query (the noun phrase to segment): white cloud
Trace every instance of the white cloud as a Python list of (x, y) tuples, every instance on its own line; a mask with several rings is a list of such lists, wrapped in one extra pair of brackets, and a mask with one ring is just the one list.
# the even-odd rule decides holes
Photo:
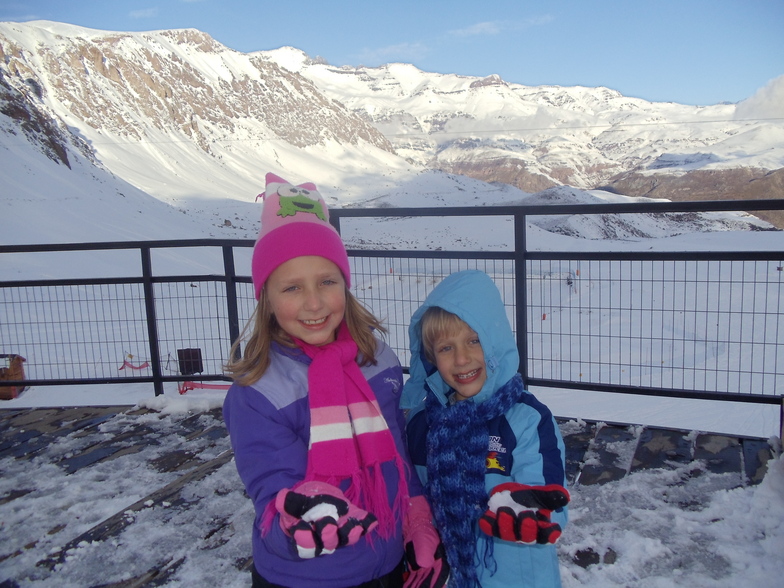
[(519, 21), (490, 21), (482, 22), (460, 29), (449, 31), (449, 35), (456, 37), (468, 37), (484, 35), (497, 35), (503, 32), (520, 30), (537, 26), (542, 26), (554, 20), (553, 15), (542, 15)]
[(145, 9), (132, 11), (128, 14), (132, 18), (152, 18), (158, 16), (158, 7), (153, 7), (155, 8), (151, 8)]
[(735, 113), (735, 119), (751, 119), (784, 118), (784, 74), (773, 79), (749, 98), (738, 103)]
[[(430, 45), (417, 41), (391, 45), (375, 49), (365, 49), (355, 57), (359, 63), (371, 66), (394, 62), (415, 62), (425, 58), (431, 51)], [(543, 15), (520, 21), (488, 21), (476, 23), (465, 28), (451, 30), (441, 36), (435, 43), (443, 42), (447, 38), (464, 38), (484, 36), (494, 36), (510, 31), (516, 31), (536, 26), (541, 26), (554, 20), (551, 15)]]
[(482, 35), (498, 35), (503, 29), (502, 23), (496, 22), (481, 22), (465, 28), (450, 31), (449, 34), (462, 37)]
[(546, 25), (555, 20), (553, 16), (549, 14), (533, 17), (519, 23), (518, 24), (519, 27), (524, 28)]

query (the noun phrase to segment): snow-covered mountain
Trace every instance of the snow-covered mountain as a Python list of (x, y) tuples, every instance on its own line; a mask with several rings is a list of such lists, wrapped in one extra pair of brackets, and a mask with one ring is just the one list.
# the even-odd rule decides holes
[[(231, 50), (193, 29), (133, 33), (98, 31), (55, 22), (0, 23), (0, 200), (2, 223), (25, 228), (21, 232), (3, 230), (3, 242), (201, 237), (255, 238), (260, 205), (254, 203), (267, 170), (293, 181), (315, 181), (332, 206), (479, 206), (523, 202), (530, 198), (554, 202), (599, 201), (609, 194), (585, 191), (624, 174), (682, 174), (687, 168), (710, 173), (741, 170), (761, 185), (760, 170), (772, 177), (784, 166), (784, 125), (768, 121), (736, 121), (736, 106), (692, 107), (644, 102), (604, 88), (528, 87), (508, 84), (496, 77), (484, 79), (424, 73), (409, 65), (395, 64), (379, 68), (334, 68), (291, 48), (246, 54)], [(129, 214), (150, 215), (144, 235), (124, 221)], [(576, 234), (573, 226), (544, 219), (556, 233)], [(89, 205), (90, 217), (74, 213), (76, 200)], [(701, 228), (668, 227), (663, 235)], [(51, 231), (52, 223), (65, 223), (65, 231)], [(41, 205), (50, 213), (41, 219)]]
[[(146, 191), (170, 202), (191, 196), (234, 197), (252, 193), (258, 188), (259, 166), (282, 160), (290, 165), (307, 152), (314, 158), (342, 160), (344, 169), (385, 166), (395, 160), (390, 143), (370, 125), (325, 96), (304, 78), (288, 73), (267, 60), (229, 50), (197, 30), (184, 30), (126, 34), (97, 31), (56, 23), (42, 22), (22, 24), (5, 23), (0, 26), (3, 83), (18, 91), (28, 104), (35, 106), (88, 144), (106, 168)], [(205, 165), (211, 168), (210, 180), (193, 183), (191, 171)], [(144, 170), (135, 166), (145, 160)]]
[[(463, 174), (485, 180), (506, 182), (532, 193), (561, 183), (587, 190), (605, 186), (629, 195), (648, 195), (673, 198), (672, 187), (687, 186), (701, 200), (707, 195), (721, 197), (784, 197), (784, 76), (744, 103), (700, 106), (648, 102), (605, 88), (541, 86), (534, 87), (508, 83), (496, 75), (483, 78), (425, 73), (408, 64), (391, 64), (376, 68), (334, 67), (311, 59), (296, 48), (286, 47), (263, 54), (284, 68), (301, 73), (332, 98), (340, 101), (375, 125), (390, 140), (399, 154), (430, 168)], [(753, 190), (746, 185), (755, 182)]]
[[(165, 221), (152, 218), (149, 238), (214, 236), (244, 238), (256, 237), (259, 206), (253, 203), (263, 188), (264, 174), (270, 170), (294, 182), (315, 181), (333, 206), (360, 205), (366, 201), (382, 206), (386, 198), (404, 206), (429, 204), (428, 195), (471, 193), (489, 195), (476, 203), (485, 205), (501, 194), (508, 197), (507, 189), (414, 166), (395, 154), (389, 141), (365, 120), (325, 95), (304, 77), (281, 68), (261, 55), (234, 52), (195, 30), (122, 33), (92, 30), (58, 23), (40, 21), (31, 23), (0, 23), (0, 186), (4, 221), (25, 226), (25, 242), (47, 242), (53, 237), (36, 222), (37, 207), (45, 202), (55, 218), (74, 220), (72, 231), (83, 239), (106, 238), (101, 213), (113, 204), (99, 205), (91, 219), (70, 219), (68, 201), (104, 198), (126, 204), (129, 198), (153, 198), (166, 206)], [(122, 205), (108, 225), (122, 227)], [(133, 238), (119, 231), (115, 238)]]

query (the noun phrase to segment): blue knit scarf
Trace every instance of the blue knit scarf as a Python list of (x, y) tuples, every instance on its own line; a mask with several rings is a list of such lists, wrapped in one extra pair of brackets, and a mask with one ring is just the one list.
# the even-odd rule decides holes
[[(427, 457), (428, 489), (435, 520), (443, 541), (451, 570), (449, 588), (474, 588), (480, 586), (476, 569), (479, 556), (477, 552), (477, 521), (487, 508), (488, 494), (485, 488), (486, 459), (489, 445), (488, 423), (506, 412), (519, 401), (524, 391), (521, 375), (517, 374), (481, 404), (470, 400), (444, 405), (432, 393), (428, 394), (426, 406), (429, 429), (427, 436)], [(493, 549), (490, 541), (487, 549)]]

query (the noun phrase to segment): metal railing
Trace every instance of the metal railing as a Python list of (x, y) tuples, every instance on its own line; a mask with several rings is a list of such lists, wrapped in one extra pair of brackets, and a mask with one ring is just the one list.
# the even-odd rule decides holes
[[(780, 251), (538, 251), (528, 245), (527, 224), (531, 217), (554, 215), (661, 214), (784, 209), (784, 200), (450, 208), (333, 209), (332, 222), (340, 229), (364, 219), (400, 220), (430, 217), (448, 225), (456, 217), (488, 217), (512, 226), (507, 246), (494, 251), (411, 249), (349, 248), (353, 293), (387, 324), (389, 344), (408, 367), (407, 330), (409, 317), (440, 279), (459, 269), (477, 268), (489, 274), (499, 287), (518, 341), (522, 373), (527, 385), (774, 404), (781, 404), (784, 392), (784, 253)], [(253, 240), (203, 240), (0, 246), (0, 263), (20, 270), (22, 278), (0, 282), (0, 353), (25, 356), (26, 385), (150, 382), (160, 395), (166, 382), (222, 380), (230, 348), (256, 307), (249, 275), (237, 275), (235, 267), (248, 268)], [(34, 268), (53, 266), (42, 257), (64, 256), (56, 265), (64, 275), (41, 277)]]

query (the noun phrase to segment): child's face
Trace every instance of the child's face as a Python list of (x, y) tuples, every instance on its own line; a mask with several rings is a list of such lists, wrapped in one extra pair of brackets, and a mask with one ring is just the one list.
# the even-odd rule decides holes
[(312, 345), (320, 346), (334, 341), (336, 330), (343, 319), (346, 305), (345, 281), (339, 268), (332, 262), (320, 256), (300, 256), (292, 259), (280, 265), (271, 273), (264, 286), (271, 310), (281, 328), (289, 335)]
[(486, 380), (485, 362), (482, 347), (477, 334), (463, 321), (459, 321), (455, 329), (446, 335), (436, 339), (433, 348), (437, 368), (443, 380), (456, 391), (456, 400), (461, 401), (476, 395), (482, 388)]

